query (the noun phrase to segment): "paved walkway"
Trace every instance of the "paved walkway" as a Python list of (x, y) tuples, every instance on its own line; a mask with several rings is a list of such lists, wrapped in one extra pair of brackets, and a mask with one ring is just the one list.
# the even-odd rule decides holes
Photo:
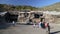
[[(6, 29), (0, 29), (0, 34), (46, 34), (46, 30), (39, 28), (35, 27), (37, 28), (33, 28), (32, 25), (16, 25), (15, 27), (13, 26), (9, 27)], [(55, 24), (50, 24), (51, 26), (51, 34), (60, 34), (60, 26)]]

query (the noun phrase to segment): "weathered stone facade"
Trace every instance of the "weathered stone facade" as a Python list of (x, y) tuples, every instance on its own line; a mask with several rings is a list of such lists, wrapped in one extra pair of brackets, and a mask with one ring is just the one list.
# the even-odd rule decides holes
[[(36, 22), (40, 21), (40, 15), (43, 13), (39, 12), (32, 11), (28, 12), (19, 12), (18, 21), (19, 22), (28, 22), (31, 18), (32, 22), (36, 21)], [(35, 16), (35, 14), (38, 15), (38, 18), (35, 18), (34, 14)]]
[[(16, 19), (17, 19), (17, 23), (28, 23), (29, 21), (31, 21), (33, 22), (36, 21), (37, 23), (40, 22), (40, 18), (43, 16), (45, 19), (45, 21), (50, 23), (57, 23), (58, 22), (59, 23), (60, 22), (59, 20), (60, 20), (60, 17), (59, 17), (60, 15), (50, 14), (49, 13), (44, 13), (44, 11), (9, 11), (9, 12), (11, 15), (18, 15)], [(9, 16), (7, 16), (8, 18)], [(12, 17), (12, 16), (10, 16), (10, 17)], [(16, 17), (16, 16), (13, 16)], [(13, 19), (13, 18), (10, 18)], [(15, 18), (14, 19), (15, 19)]]

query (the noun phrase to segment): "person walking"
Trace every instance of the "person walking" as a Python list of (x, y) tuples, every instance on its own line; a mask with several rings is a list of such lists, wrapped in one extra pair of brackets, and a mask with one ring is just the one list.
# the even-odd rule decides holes
[(13, 23), (13, 26), (15, 26), (15, 21), (11, 22)]
[(50, 27), (49, 23), (47, 23), (47, 27), (48, 31), (47, 30), (48, 34), (50, 34)]
[(33, 26), (35, 29), (36, 25), (36, 21), (34, 21)]

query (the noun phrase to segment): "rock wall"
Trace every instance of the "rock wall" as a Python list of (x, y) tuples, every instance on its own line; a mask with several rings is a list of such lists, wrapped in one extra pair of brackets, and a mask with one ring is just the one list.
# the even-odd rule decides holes
[(60, 15), (54, 15), (48, 14), (44, 14), (45, 16), (45, 21), (51, 23), (60, 23), (60, 16), (59, 18)]

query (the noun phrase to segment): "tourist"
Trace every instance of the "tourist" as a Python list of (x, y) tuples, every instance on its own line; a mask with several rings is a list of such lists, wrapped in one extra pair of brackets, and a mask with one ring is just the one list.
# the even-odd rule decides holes
[(15, 21), (11, 22), (13, 23), (13, 26), (15, 26)]
[(36, 25), (36, 21), (34, 21), (33, 26), (35, 29)]

